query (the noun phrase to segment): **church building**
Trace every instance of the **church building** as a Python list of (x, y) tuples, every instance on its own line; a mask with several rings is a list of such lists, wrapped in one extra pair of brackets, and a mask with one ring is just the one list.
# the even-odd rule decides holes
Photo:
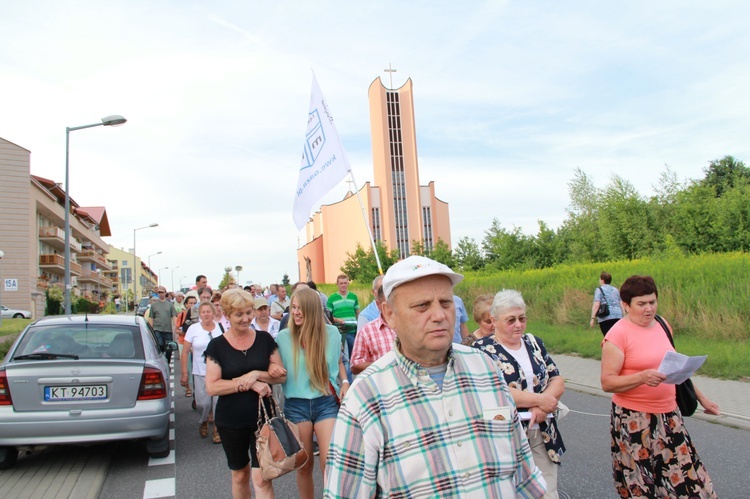
[[(427, 185), (420, 185), (412, 82), (410, 78), (399, 89), (388, 88), (377, 77), (370, 86), (368, 92), (371, 127), (373, 162), (373, 183), (367, 182), (360, 188), (359, 193), (374, 240), (383, 243), (389, 250), (398, 249), (401, 258), (409, 257), (413, 241), (421, 242), (426, 250), (431, 250), (440, 238), (451, 247), (449, 211), (448, 203), (436, 198), (434, 182), (430, 181)], [(367, 251), (371, 246), (361, 207), (354, 193), (348, 192), (343, 200), (329, 205), (324, 205), (310, 219), (305, 227), (305, 240), (298, 250), (299, 280), (334, 283), (347, 257), (347, 252), (353, 254), (358, 243)]]

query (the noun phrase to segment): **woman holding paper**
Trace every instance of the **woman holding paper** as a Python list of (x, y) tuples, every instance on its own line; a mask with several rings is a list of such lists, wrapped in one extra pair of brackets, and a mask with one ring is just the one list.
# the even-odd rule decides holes
[(527, 319), (525, 303), (520, 293), (514, 290), (503, 290), (496, 294), (490, 307), (490, 315), (494, 333), (474, 341), (472, 346), (481, 350), (490, 356), (502, 372), (511, 394), (522, 417), (522, 424), (527, 433), (535, 464), (541, 470), (547, 485), (546, 498), (557, 498), (557, 468), (565, 448), (558, 429), (555, 413), (560, 398), (565, 390), (564, 381), (552, 359), (547, 352), (541, 339), (525, 332)]
[[(716, 497), (711, 480), (692, 443), (676, 403), (675, 385), (662, 383), (667, 377), (657, 370), (666, 352), (674, 350), (665, 331), (656, 320), (658, 290), (651, 276), (630, 276), (620, 288), (623, 311), (628, 314), (613, 326), (602, 341), (601, 384), (604, 391), (613, 393), (611, 419), (613, 474), (617, 491), (621, 497), (639, 496), (648, 497)], [(697, 398), (706, 413), (719, 415), (719, 408), (696, 388)]]

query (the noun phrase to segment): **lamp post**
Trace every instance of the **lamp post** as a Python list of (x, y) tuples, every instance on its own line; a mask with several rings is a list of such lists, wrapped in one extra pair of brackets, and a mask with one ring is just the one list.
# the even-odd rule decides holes
[(162, 251), (158, 251), (157, 253), (149, 255), (148, 258), (148, 264), (150, 270), (151, 268), (150, 258), (153, 256), (154, 256), (162, 254)]
[[(2, 274), (0, 271), (0, 288), (4, 287), (4, 282), (2, 279)], [(0, 259), (1, 261), (4, 256), (4, 253), (1, 249), (0, 252)], [(0, 313), (0, 326), (2, 323), (2, 317)], [(0, 304), (2, 303), (0, 299)]]
[(134, 229), (133, 260), (133, 272), (134, 294), (134, 313), (137, 312), (137, 302), (138, 298), (137, 291), (137, 282), (138, 278), (137, 274), (140, 274), (140, 269), (136, 269), (137, 262), (136, 249), (136, 234), (138, 230), (156, 227), (158, 226), (158, 223), (152, 223), (152, 224)]
[(71, 315), (71, 276), (70, 261), (71, 257), (70, 250), (70, 201), (69, 178), (69, 136), (71, 131), (100, 126), (114, 126), (124, 124), (127, 120), (123, 117), (119, 115), (111, 115), (101, 119), (101, 123), (92, 124), (74, 127), (66, 127), (66, 147), (65, 170), (65, 209), (64, 230), (65, 236), (64, 249), (65, 267), (64, 284), (65, 288), (64, 293), (64, 299), (65, 315)]
[(180, 266), (176, 266), (171, 269), (171, 286), (170, 291), (174, 292), (174, 273), (176, 269), (180, 268)]
[(237, 265), (236, 267), (235, 265), (235, 270), (237, 273), (237, 281), (236, 283), (238, 287), (242, 287), (240, 283), (240, 273), (243, 269), (243, 266), (239, 265)]

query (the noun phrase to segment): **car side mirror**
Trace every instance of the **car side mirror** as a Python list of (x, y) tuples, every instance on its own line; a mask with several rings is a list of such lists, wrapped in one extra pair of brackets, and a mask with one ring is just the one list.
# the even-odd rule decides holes
[(164, 347), (164, 351), (167, 352), (173, 352), (177, 350), (178, 350), (178, 343), (175, 341), (167, 341)]

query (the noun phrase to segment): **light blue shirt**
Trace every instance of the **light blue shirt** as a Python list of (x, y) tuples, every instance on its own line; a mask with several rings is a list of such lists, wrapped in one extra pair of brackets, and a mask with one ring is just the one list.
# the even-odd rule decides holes
[(372, 300), (360, 313), (358, 317), (357, 332), (363, 328), (366, 324), (374, 320), (380, 316), (380, 312), (376, 304), (376, 300)]
[[(284, 397), (292, 398), (313, 399), (326, 395), (312, 387), (306, 365), (304, 350), (299, 349), (296, 369), (293, 356), (291, 332), (286, 327), (276, 336), (276, 341), (283, 365), (287, 372), (287, 378), (283, 386)], [(326, 357), (329, 374), (329, 380), (336, 389), (339, 389), (337, 380), (339, 369), (339, 362), (341, 354), (341, 334), (335, 326), (326, 325), (327, 338), (326, 351)]]
[(456, 319), (453, 343), (461, 343), (463, 339), (461, 335), (461, 324), (468, 322), (469, 318), (465, 307), (463, 302), (461, 298), (455, 295), (453, 296), (456, 312)]

